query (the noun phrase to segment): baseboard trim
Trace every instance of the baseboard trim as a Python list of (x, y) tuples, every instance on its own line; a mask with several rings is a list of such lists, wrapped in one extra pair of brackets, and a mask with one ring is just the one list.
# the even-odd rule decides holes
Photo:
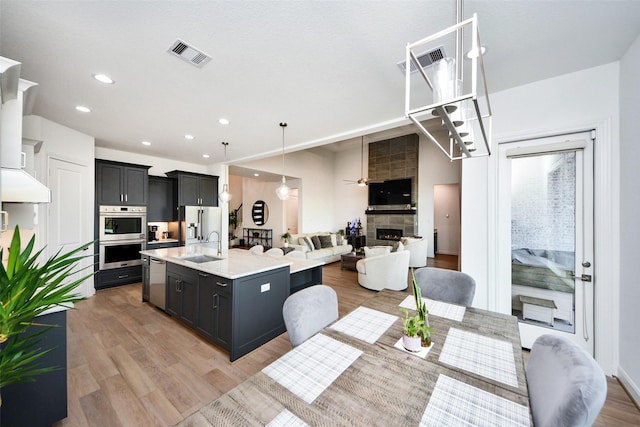
[(636, 406), (640, 408), (640, 389), (637, 384), (633, 381), (622, 367), (618, 367), (618, 378), (630, 397), (634, 402)]

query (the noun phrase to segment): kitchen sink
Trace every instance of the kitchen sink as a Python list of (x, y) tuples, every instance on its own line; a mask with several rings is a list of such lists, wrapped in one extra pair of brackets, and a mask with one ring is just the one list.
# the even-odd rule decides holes
[(201, 255), (190, 255), (181, 257), (182, 260), (197, 263), (203, 263), (222, 260), (223, 258), (216, 257), (208, 255), (204, 255), (200, 254)]

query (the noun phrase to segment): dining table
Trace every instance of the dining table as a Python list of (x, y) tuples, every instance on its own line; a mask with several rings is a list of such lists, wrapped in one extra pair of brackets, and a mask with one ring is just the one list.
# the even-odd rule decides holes
[(497, 426), (531, 426), (532, 422), (517, 318), (509, 315), (427, 299), (428, 317), (431, 328), (432, 345), (418, 353), (409, 352), (401, 345), (403, 332), (401, 306), (415, 311), (413, 295), (403, 292), (382, 290), (360, 306), (316, 334), (237, 386), (185, 419), (179, 426), (336, 426), (340, 425), (419, 426), (465, 426), (474, 425)]

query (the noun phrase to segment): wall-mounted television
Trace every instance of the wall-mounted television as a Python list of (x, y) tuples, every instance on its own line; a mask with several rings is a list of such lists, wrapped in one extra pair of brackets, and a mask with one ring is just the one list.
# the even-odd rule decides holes
[(412, 203), (411, 196), (412, 178), (404, 178), (402, 179), (387, 180), (382, 182), (373, 182), (369, 183), (369, 205), (406, 205)]

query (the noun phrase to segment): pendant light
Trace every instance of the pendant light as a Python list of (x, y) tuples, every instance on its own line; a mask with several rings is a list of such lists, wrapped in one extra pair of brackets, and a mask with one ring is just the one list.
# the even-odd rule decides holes
[[(232, 198), (232, 194), (228, 191), (228, 185), (226, 182), (223, 186), (223, 190), (219, 195), (219, 200), (224, 203), (228, 203)], [(230, 144), (227, 142), (221, 142), (224, 147), (224, 155), (225, 163), (226, 165), (227, 155), (227, 146)], [(228, 178), (228, 173), (227, 175), (227, 180)]]
[(286, 122), (282, 122), (278, 125), (280, 125), (282, 129), (282, 181), (280, 186), (276, 190), (276, 194), (280, 200), (287, 200), (289, 197), (289, 193), (290, 191), (286, 184), (286, 179), (284, 175), (284, 131), (287, 124)]

